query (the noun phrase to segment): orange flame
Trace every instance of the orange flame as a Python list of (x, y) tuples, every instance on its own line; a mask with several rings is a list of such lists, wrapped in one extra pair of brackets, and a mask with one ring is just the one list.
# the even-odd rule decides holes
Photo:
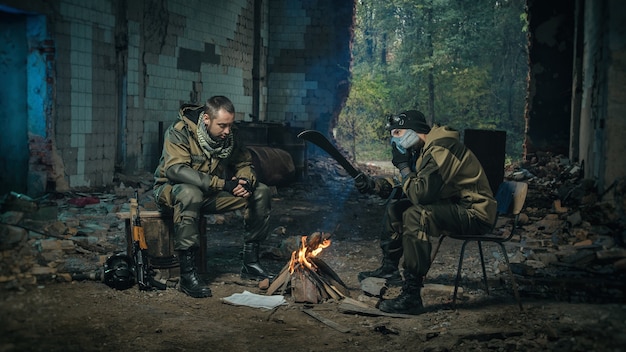
[(309, 248), (307, 245), (307, 236), (301, 236), (301, 246), (299, 250), (292, 252), (291, 259), (289, 263), (289, 270), (292, 274), (296, 269), (298, 267), (303, 265), (312, 270), (316, 270), (316, 266), (307, 259), (315, 257), (321, 253), (323, 249), (329, 247), (331, 243), (330, 239), (325, 239), (318, 244), (316, 248)]

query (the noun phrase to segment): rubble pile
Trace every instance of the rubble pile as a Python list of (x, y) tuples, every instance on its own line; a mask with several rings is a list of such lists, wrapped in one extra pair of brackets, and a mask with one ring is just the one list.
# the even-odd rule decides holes
[[(505, 178), (529, 183), (529, 191), (523, 212), (525, 222), (519, 241), (508, 244), (518, 248), (510, 259), (513, 271), (521, 277), (519, 281), (530, 295), (556, 295), (565, 300), (621, 301), (625, 298), (626, 250), (624, 245), (626, 238), (624, 206), (626, 179), (617, 180), (600, 195), (593, 180), (584, 179), (582, 167), (561, 156), (542, 154), (529, 162), (510, 165), (505, 171)], [(584, 294), (593, 290), (594, 295)]]
[[(116, 218), (115, 213), (128, 205), (128, 198), (136, 190), (122, 182), (111, 190), (100, 191), (70, 192), (62, 194), (48, 194), (38, 199), (33, 199), (25, 195), (12, 192), (3, 196), (0, 200), (0, 282), (1, 288), (21, 290), (29, 286), (55, 282), (65, 282), (80, 278), (100, 279), (103, 264), (109, 256), (126, 249), (125, 222)], [(142, 193), (151, 186), (138, 183)]]

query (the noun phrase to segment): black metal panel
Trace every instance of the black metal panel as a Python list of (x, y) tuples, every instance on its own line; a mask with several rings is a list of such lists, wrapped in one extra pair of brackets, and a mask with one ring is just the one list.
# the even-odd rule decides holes
[(476, 155), (484, 169), (488, 179), (491, 188), (494, 195), (504, 178), (504, 170), (506, 146), (506, 131), (466, 129), (464, 132), (464, 144)]

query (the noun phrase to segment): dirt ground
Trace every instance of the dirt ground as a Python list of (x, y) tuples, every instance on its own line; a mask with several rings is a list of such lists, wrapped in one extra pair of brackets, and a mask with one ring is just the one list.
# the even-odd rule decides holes
[[(427, 285), (422, 294), (429, 312), (408, 318), (345, 313), (339, 309), (339, 302), (331, 300), (318, 304), (294, 303), (290, 294), (284, 294), (287, 304), (271, 310), (226, 304), (221, 298), (246, 291), (263, 294), (257, 282), (239, 279), (241, 239), (241, 222), (235, 217), (223, 224), (208, 226), (208, 273), (205, 277), (214, 293), (211, 298), (193, 299), (172, 288), (162, 291), (139, 291), (136, 286), (120, 292), (96, 281), (79, 281), (43, 284), (20, 291), (10, 290), (0, 291), (0, 351), (292, 351), (401, 351), (626, 351), (626, 306), (621, 298), (612, 299), (589, 288), (581, 293), (569, 296), (562, 282), (534, 284), (520, 277), (523, 311), (518, 308), (506, 277), (495, 273), (492, 264), (488, 265), (491, 289), (488, 296), (480, 284), (480, 267), (474, 246), (470, 245), (464, 266), (463, 295), (456, 307), (452, 307), (449, 289), (453, 284), (460, 246), (455, 241), (446, 241), (428, 276)], [(286, 233), (273, 233), (263, 248), (274, 255), (263, 255), (262, 263), (276, 273), (289, 261), (281, 253), (290, 239), (320, 231), (331, 233), (332, 244), (320, 256), (347, 285), (352, 298), (374, 307), (379, 299), (364, 294), (357, 279), (357, 272), (377, 268), (380, 258), (378, 240), (384, 204), (379, 198), (359, 194), (354, 188), (352, 180), (336, 173), (311, 173), (304, 182), (278, 188), (273, 203), (271, 228), (285, 227)], [(384, 296), (391, 297), (398, 293), (398, 288), (391, 287)], [(486, 258), (491, 264), (494, 248), (488, 247)], [(316, 319), (305, 312), (307, 308), (323, 319)]]

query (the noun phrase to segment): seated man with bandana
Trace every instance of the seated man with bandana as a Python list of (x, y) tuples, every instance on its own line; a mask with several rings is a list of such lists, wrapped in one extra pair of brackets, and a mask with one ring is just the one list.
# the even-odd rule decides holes
[[(391, 116), (386, 127), (391, 133), (391, 144), (392, 162), (401, 175), (402, 196), (390, 202), (386, 209), (384, 228), (379, 239), (383, 257), (381, 267), (375, 270), (359, 273), (359, 281), (369, 277), (385, 278), (389, 284), (402, 283), (402, 293), (396, 298), (382, 301), (379, 306), (380, 310), (391, 313), (410, 314), (420, 314), (425, 312), (420, 293), (424, 278), (430, 268), (431, 246), (429, 236), (438, 236), (443, 231), (472, 234), (488, 231), (495, 221), (496, 205), (486, 174), (476, 156), (460, 142), (459, 132), (445, 126), (429, 126), (423, 114), (416, 110), (408, 110), (396, 116)], [(389, 197), (391, 185), (385, 178), (374, 178), (361, 173), (355, 179), (355, 186), (360, 192)], [(403, 257), (403, 280), (398, 269), (399, 261)]]
[(225, 96), (213, 96), (203, 105), (184, 104), (180, 108), (177, 120), (165, 131), (162, 155), (154, 176), (155, 180), (153, 190), (155, 200), (162, 210), (173, 212), (174, 232), (174, 248), (180, 258), (180, 289), (189, 296), (198, 298), (211, 296), (211, 289), (198, 277), (195, 265), (195, 254), (199, 246), (199, 221), (203, 214), (225, 212), (244, 208), (243, 261), (240, 274), (242, 278), (259, 280), (273, 277), (259, 264), (259, 244), (268, 236), (271, 195), (270, 188), (257, 180), (250, 153), (238, 136), (234, 123), (235, 111), (233, 103)]

